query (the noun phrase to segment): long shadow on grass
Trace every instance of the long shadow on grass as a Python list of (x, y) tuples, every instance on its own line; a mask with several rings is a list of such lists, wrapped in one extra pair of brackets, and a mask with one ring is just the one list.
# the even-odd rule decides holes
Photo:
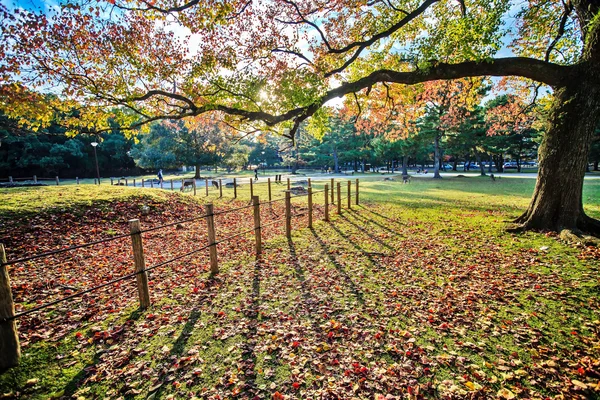
[(313, 316), (314, 315), (313, 310), (317, 309), (317, 305), (318, 301), (312, 296), (306, 283), (305, 270), (300, 263), (298, 259), (295, 245), (290, 237), (288, 239), (288, 244), (290, 255), (289, 263), (294, 267), (294, 274), (296, 278), (300, 283), (303, 302), (302, 306), (306, 310), (306, 314), (310, 319), (311, 325), (316, 335), (318, 335), (322, 330)]
[(256, 368), (257, 358), (255, 350), (258, 338), (257, 334), (257, 330), (260, 301), (261, 270), (264, 268), (260, 260), (257, 260), (253, 269), (252, 282), (252, 290), (250, 294), (250, 301), (247, 309), (244, 313), (249, 320), (247, 332), (244, 334), (246, 342), (242, 349), (242, 362), (241, 369), (246, 371), (246, 382), (244, 390), (256, 391), (256, 379), (257, 373)]
[(393, 229), (375, 220), (376, 219), (369, 218), (361, 214), (362, 211), (370, 212), (385, 219), (387, 223), (387, 221), (397, 223), (402, 223), (394, 218), (385, 217), (381, 216), (381, 214), (373, 212), (366, 207), (361, 206), (360, 212), (354, 208), (348, 210), (354, 217), (361, 220), (367, 224), (373, 224), (386, 231), (390, 233), (395, 235), (404, 237), (404, 234)]
[(366, 224), (361, 226), (356, 223), (348, 218), (343, 213), (338, 216), (349, 224), (353, 226), (361, 233), (362, 233), (383, 247), (389, 250), (395, 251), (395, 248), (386, 243), (380, 239), (376, 237), (371, 233), (370, 234), (369, 228)]
[(364, 297), (363, 293), (362, 293), (348, 274), (344, 267), (343, 267), (331, 253), (331, 249), (321, 237), (317, 233), (314, 229), (310, 229), (311, 232), (320, 246), (323, 253), (326, 254), (330, 261), (342, 276), (352, 292), (360, 303), (364, 305)]
[[(75, 375), (71, 379), (65, 386), (64, 393), (64, 397), (70, 397), (74, 395), (79, 389), (79, 385), (94, 369), (95, 365), (99, 363), (101, 353), (96, 353), (93, 360), (84, 367)], [(143, 315), (143, 311), (138, 308), (131, 312), (127, 318), (127, 321), (136, 321)]]
[[(366, 250), (356, 244), (356, 242), (345, 233), (339, 229), (333, 222), (330, 226), (338, 235), (350, 244), (353, 248), (357, 250), (358, 253), (362, 255), (367, 259), (368, 259), (372, 266), (379, 268), (384, 268), (379, 260), (378, 260), (373, 257), (376, 253), (366, 251)], [(337, 217), (344, 218), (341, 215)]]

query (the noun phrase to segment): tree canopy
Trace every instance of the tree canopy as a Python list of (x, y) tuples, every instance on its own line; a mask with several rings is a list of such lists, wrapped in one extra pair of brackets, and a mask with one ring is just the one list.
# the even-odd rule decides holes
[[(402, 114), (402, 87), (390, 88), (389, 83), (412, 84), (439, 79), (492, 75), (518, 75), (551, 85), (561, 84), (564, 65), (575, 62), (581, 53), (583, 29), (574, 20), (572, 6), (550, 1), (531, 1), (522, 5), (506, 0), (436, 0), (366, 1), (272, 0), (180, 1), (110, 0), (89, 2), (69, 1), (47, 11), (1, 8), (3, 18), (0, 70), (4, 80), (0, 94), (4, 112), (35, 128), (59, 118), (67, 127), (95, 131), (109, 129), (108, 120), (117, 118), (121, 126), (133, 128), (158, 119), (180, 119), (216, 110), (226, 113), (228, 121), (247, 129), (272, 128), (292, 137), (302, 121), (315, 114), (325, 102), (354, 92), (358, 103), (373, 88), (396, 100), (386, 106), (392, 115)], [(509, 46), (516, 57), (493, 59), (500, 49)]]

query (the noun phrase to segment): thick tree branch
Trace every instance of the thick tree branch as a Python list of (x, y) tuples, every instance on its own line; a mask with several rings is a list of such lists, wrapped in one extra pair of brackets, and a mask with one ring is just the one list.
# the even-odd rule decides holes
[(155, 96), (163, 96), (183, 101), (191, 107), (177, 116), (170, 115), (156, 116), (135, 124), (132, 129), (156, 120), (169, 119), (179, 119), (214, 111), (218, 111), (241, 118), (248, 121), (262, 121), (268, 126), (273, 126), (285, 121), (293, 120), (294, 124), (288, 136), (293, 137), (301, 122), (313, 115), (324, 103), (335, 98), (358, 92), (379, 83), (393, 83), (410, 85), (437, 80), (447, 80), (480, 76), (520, 76), (555, 87), (560, 87), (573, 66), (564, 66), (530, 58), (518, 57), (509, 57), (490, 60), (482, 62), (466, 62), (455, 64), (438, 63), (428, 68), (407, 72), (401, 72), (389, 70), (378, 70), (365, 77), (353, 82), (343, 83), (338, 87), (330, 90), (320, 98), (311, 104), (290, 110), (282, 114), (276, 115), (261, 111), (251, 111), (223, 105), (208, 104), (201, 107), (195, 106), (193, 102), (183, 96), (158, 90), (152, 90), (142, 96), (127, 100), (132, 101), (143, 101)]

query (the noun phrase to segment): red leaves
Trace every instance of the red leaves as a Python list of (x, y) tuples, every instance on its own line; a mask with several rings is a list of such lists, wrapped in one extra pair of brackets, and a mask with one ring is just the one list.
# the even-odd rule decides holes
[(272, 400), (284, 400), (285, 398), (285, 396), (279, 392), (278, 391), (272, 394)]

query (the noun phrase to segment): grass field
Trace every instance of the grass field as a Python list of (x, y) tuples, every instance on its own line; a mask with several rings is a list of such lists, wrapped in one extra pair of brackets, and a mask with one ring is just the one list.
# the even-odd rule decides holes
[[(320, 221), (307, 230), (305, 217), (295, 218), (292, 239), (287, 241), (280, 226), (265, 232), (265, 253), (260, 261), (253, 260), (251, 235), (218, 247), (222, 273), (210, 278), (206, 254), (172, 264), (152, 275), (153, 306), (144, 312), (137, 309), (134, 285), (123, 286), (28, 317), (18, 323), (24, 352), (21, 366), (0, 375), (0, 393), (7, 397), (36, 398), (201, 398), (213, 399), (354, 398), (374, 399), (393, 398), (597, 398), (600, 393), (599, 248), (565, 245), (552, 233), (509, 234), (504, 232), (506, 221), (518, 215), (528, 204), (535, 180), (510, 178), (492, 182), (487, 178), (415, 179), (408, 185), (379, 179), (361, 180), (361, 204), (332, 217), (330, 224)], [(128, 218), (140, 217), (144, 228), (202, 213), (202, 202), (215, 201), (216, 210), (247, 204), (249, 189), (247, 184), (238, 190), (241, 201), (232, 201), (230, 188), (220, 200), (213, 188), (209, 198), (145, 189), (81, 186), (0, 190), (0, 217), (4, 228), (0, 234), (11, 258), (125, 232)], [(122, 245), (81, 254), (76, 260), (55, 258), (51, 263), (32, 263), (10, 267), (18, 309), (28, 309), (47, 297), (65, 295), (64, 285), (80, 288), (103, 280), (113, 269), (132, 267), (127, 240)], [(144, 237), (149, 265), (205, 242), (202, 223)], [(600, 219), (600, 181), (589, 181), (583, 190), (587, 213)], [(244, 229), (250, 222), (250, 214), (218, 222), (217, 230)], [(261, 213), (274, 219), (282, 214), (277, 202), (273, 216), (265, 205)], [(295, 198), (295, 212), (304, 213), (305, 198)], [(266, 200), (266, 185), (255, 185), (255, 193)], [(150, 206), (150, 216), (140, 216), (140, 206)], [(315, 205), (324, 203), (321, 193), (315, 195)], [(283, 188), (278, 185), (273, 195), (280, 198)]]

